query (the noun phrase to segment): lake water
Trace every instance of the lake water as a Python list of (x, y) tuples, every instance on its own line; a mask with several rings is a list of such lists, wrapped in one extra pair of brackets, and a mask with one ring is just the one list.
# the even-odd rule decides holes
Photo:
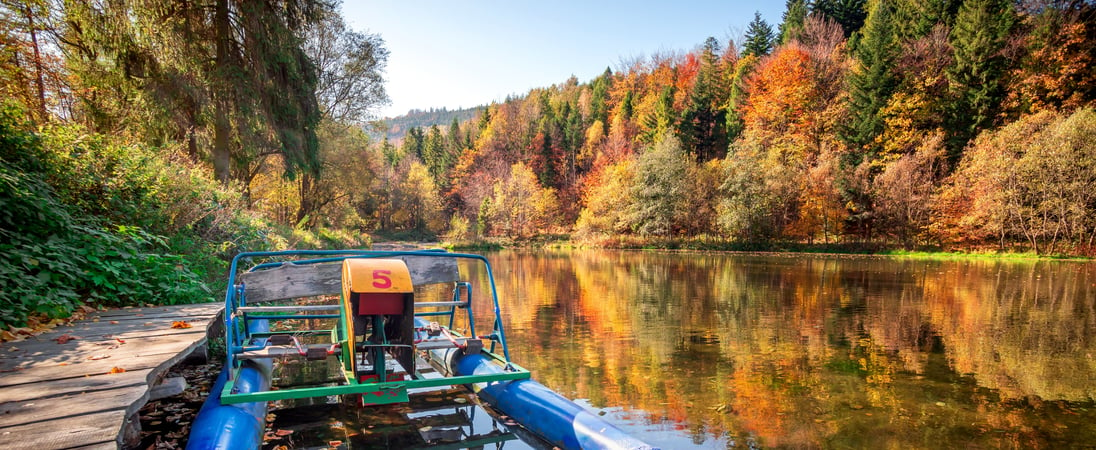
[[(570, 251), (505, 251), (489, 253), (503, 306), (504, 322), (513, 360), (532, 371), (534, 379), (603, 415), (607, 420), (662, 449), (750, 447), (903, 448), (1057, 448), (1095, 445), (1096, 437), (1096, 264), (1086, 262), (900, 259), (836, 256), (578, 250)], [(489, 312), (489, 299), (479, 291), (475, 307)], [(466, 268), (474, 279), (484, 280), (483, 271)], [(481, 334), (491, 328), (485, 323), (476, 325)], [(522, 448), (515, 440), (504, 448)]]

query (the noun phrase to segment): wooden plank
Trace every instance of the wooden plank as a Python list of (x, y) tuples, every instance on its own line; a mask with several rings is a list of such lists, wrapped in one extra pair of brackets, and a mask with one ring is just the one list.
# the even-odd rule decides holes
[(153, 369), (142, 369), (116, 374), (73, 378), (57, 380), (44, 380), (34, 383), (11, 386), (0, 387), (0, 403), (15, 402), (25, 402), (36, 399), (40, 399), (69, 394), (106, 390), (147, 384)]
[[(107, 311), (92, 315), (100, 321), (85, 320), (27, 340), (0, 345), (0, 400), (0, 448), (118, 448), (121, 444), (121, 436), (138, 409), (146, 403), (150, 392), (149, 383), (158, 381), (168, 369), (204, 344), (207, 327), (222, 307), (219, 303)], [(169, 328), (173, 320), (186, 320), (193, 327), (182, 329)], [(81, 337), (61, 345), (54, 339), (65, 334)], [(121, 373), (108, 374), (114, 368), (124, 369)]]
[(157, 368), (165, 370), (184, 358), (195, 349), (204, 344), (205, 338), (190, 339), (180, 342), (163, 342), (152, 345), (134, 345), (132, 350), (128, 349), (105, 359), (92, 360), (70, 355), (68, 360), (44, 357), (46, 360), (15, 369), (0, 376), (0, 386), (11, 386), (35, 382), (45, 379), (64, 379), (106, 374), (116, 367), (129, 371)]
[(39, 342), (18, 347), (12, 347), (20, 350), (14, 352), (8, 351), (0, 361), (0, 371), (23, 370), (40, 366), (56, 366), (63, 363), (72, 365), (91, 360), (113, 360), (115, 364), (120, 364), (128, 358), (148, 354), (161, 354), (181, 350), (192, 341), (204, 340), (205, 332), (201, 329), (186, 329), (174, 334), (122, 339), (126, 343), (120, 343), (116, 338), (102, 339), (78, 339), (62, 344), (53, 341)]
[(138, 404), (143, 405), (149, 394), (147, 385), (139, 385), (109, 390), (88, 392), (22, 402), (9, 402), (0, 404), (0, 427), (9, 427), (28, 424), (41, 421), (72, 417), (116, 410), (126, 411), (131, 413), (136, 411), (127, 411), (131, 405)]
[[(287, 263), (276, 268), (240, 274), (239, 280), (245, 284), (245, 296), (249, 304), (255, 303), (321, 295), (336, 295), (342, 292), (342, 263), (329, 263), (296, 265)], [(455, 258), (406, 255), (393, 258), (403, 260), (407, 265), (413, 285), (417, 286), (440, 283), (459, 281), (459, 272)]]
[(69, 343), (82, 339), (109, 339), (126, 336), (133, 337), (177, 334), (181, 331), (204, 331), (211, 323), (210, 319), (190, 320), (186, 321), (192, 327), (183, 329), (170, 328), (174, 320), (168, 319), (142, 322), (138, 321), (130, 321), (114, 324), (106, 322), (85, 322), (63, 327), (59, 327), (51, 331), (19, 341), (6, 342), (0, 345), (0, 359), (4, 352), (11, 352), (10, 348), (28, 348), (33, 345), (52, 342), (57, 345), (57, 339), (64, 335), (79, 337)]
[(303, 265), (284, 264), (276, 268), (241, 274), (238, 278), (245, 286), (245, 298), (249, 304), (302, 297), (321, 295), (332, 295), (341, 293), (341, 263), (323, 263)]
[(88, 320), (96, 317), (105, 318), (124, 318), (137, 316), (139, 314), (150, 317), (159, 315), (178, 316), (210, 316), (215, 315), (223, 308), (223, 302), (212, 302), (210, 303), (148, 307), (122, 308), (94, 312), (88, 315)]
[(70, 418), (44, 421), (23, 425), (0, 428), (0, 448), (19, 449), (57, 449), (88, 446), (97, 446), (108, 443), (117, 448), (117, 441), (122, 426), (127, 418), (125, 410), (116, 410)]

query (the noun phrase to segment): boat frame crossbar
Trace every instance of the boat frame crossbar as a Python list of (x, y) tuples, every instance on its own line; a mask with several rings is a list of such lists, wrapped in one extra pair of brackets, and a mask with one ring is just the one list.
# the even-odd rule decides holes
[[(364, 404), (382, 404), (408, 401), (407, 391), (413, 389), (525, 379), (530, 377), (529, 371), (511, 362), (501, 317), (499, 300), (489, 261), (480, 255), (445, 252), (441, 250), (405, 251), (332, 250), (294, 250), (286, 251), (240, 253), (231, 261), (224, 315), (227, 381), (221, 393), (221, 403), (233, 404), (340, 395), (361, 394)], [(378, 362), (375, 377), (359, 377), (357, 361), (352, 357), (356, 350), (370, 350), (374, 347), (407, 347), (409, 343), (357, 343), (354, 336), (347, 336), (353, 319), (344, 300), (339, 304), (284, 306), (260, 306), (247, 303), (247, 285), (236, 275), (241, 262), (276, 259), (280, 261), (258, 263), (244, 272), (255, 273), (291, 265), (295, 267), (327, 263), (338, 263), (351, 258), (398, 258), (403, 257), (449, 258), (455, 274), (457, 260), (463, 259), (481, 262), (486, 270), (494, 310), (493, 331), (485, 336), (476, 336), (471, 282), (455, 281), (452, 301), (415, 303), (415, 308), (431, 308), (427, 311), (414, 312), (415, 317), (431, 316), (438, 317), (448, 316), (448, 326), (442, 335), (456, 347), (462, 347), (457, 340), (485, 339), (490, 341), (490, 347), (481, 351), (484, 356), (491, 359), (503, 369), (497, 373), (426, 378), (415, 367), (405, 368), (406, 376), (393, 378), (382, 363)], [(235, 383), (245, 360), (260, 358), (278, 358), (286, 356), (299, 356), (314, 360), (335, 356), (342, 362), (343, 379), (340, 384), (270, 390), (258, 392), (242, 392)], [(325, 324), (337, 319), (333, 328), (253, 332), (248, 325), (252, 321), (266, 320), (273, 326), (276, 322), (295, 319), (330, 319)], [(452, 330), (458, 308), (467, 311), (469, 338)], [(330, 342), (318, 345), (302, 345), (297, 338), (305, 336), (327, 336)], [(294, 345), (271, 348), (276, 343)], [(432, 344), (440, 344), (440, 339), (428, 341)]]

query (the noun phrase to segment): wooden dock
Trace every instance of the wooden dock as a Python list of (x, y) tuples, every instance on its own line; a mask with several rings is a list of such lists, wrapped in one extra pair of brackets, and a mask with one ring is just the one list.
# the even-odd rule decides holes
[(220, 303), (120, 309), (92, 313), (85, 319), (25, 340), (0, 344), (0, 448), (32, 448), (37, 450), (71, 448), (120, 448), (139, 439), (140, 425), (136, 413), (149, 399), (151, 387), (158, 386), (168, 369), (205, 344), (207, 330), (223, 307)]

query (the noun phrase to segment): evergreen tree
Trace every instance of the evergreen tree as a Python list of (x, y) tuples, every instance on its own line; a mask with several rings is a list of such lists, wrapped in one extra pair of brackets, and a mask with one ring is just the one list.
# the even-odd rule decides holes
[(698, 160), (705, 161), (715, 158), (721, 158), (725, 153), (728, 145), (726, 123), (726, 111), (723, 107), (727, 99), (727, 90), (722, 66), (719, 59), (720, 46), (714, 37), (709, 37), (705, 42), (700, 59), (700, 68), (689, 97), (689, 101), (683, 112), (679, 127), (682, 143), (685, 149), (691, 150)]
[(743, 52), (743, 56), (751, 55), (764, 56), (772, 51), (775, 39), (774, 33), (772, 27), (765, 21), (761, 17), (760, 12), (755, 12), (755, 16), (749, 25), (745, 37), (745, 42)]
[(465, 146), (464, 141), (461, 134), (459, 118), (455, 115), (447, 129), (446, 147), (450, 155), (459, 155)]
[(599, 120), (603, 123), (608, 123), (608, 107), (609, 93), (612, 83), (612, 71), (607, 67), (604, 73), (600, 76), (595, 78), (591, 84), (591, 96), (590, 103), (591, 115), (589, 123)]
[(424, 133), (420, 127), (412, 127), (406, 134), (403, 139), (401, 146), (401, 151), (403, 155), (413, 155), (421, 161), (424, 161)]
[(808, 14), (808, 4), (807, 0), (787, 0), (785, 12), (782, 17), (783, 22), (778, 26), (779, 34), (778, 44), (783, 44), (797, 37), (802, 30)]
[(894, 18), (892, 22), (896, 28), (896, 32), (903, 40), (915, 39), (925, 36), (937, 25), (951, 26), (963, 0), (902, 0), (893, 3), (894, 11)]
[(85, 96), (92, 124), (103, 131), (115, 131), (123, 121), (109, 116), (160, 106), (156, 123), (176, 130), (173, 137), (181, 137), (212, 123), (211, 157), (216, 178), (224, 184), (233, 179), (249, 181), (263, 155), (282, 154), (289, 176), (301, 171), (317, 174), (320, 168), (316, 131), (321, 115), (315, 92), (318, 84), (318, 69), (303, 49), (305, 32), (316, 23), (326, 3), (315, 0), (290, 0), (282, 2), (258, 2), (243, 0), (217, 0), (205, 3), (152, 0), (99, 8), (87, 2), (65, 2), (65, 28), (58, 33), (81, 86), (117, 96)]
[(646, 130), (642, 136), (645, 142), (652, 143), (656, 142), (664, 136), (677, 125), (677, 112), (673, 107), (675, 88), (674, 84), (670, 84), (663, 87), (662, 91), (655, 106), (655, 110), (643, 118), (643, 124)]
[(959, 150), (980, 131), (991, 126), (999, 110), (1004, 93), (1002, 79), (1006, 71), (1006, 60), (1002, 52), (1009, 33), (1015, 21), (1015, 14), (1009, 0), (965, 0), (961, 7), (949, 40), (953, 50), (954, 64), (946, 71), (954, 101), (951, 108), (950, 123), (952, 157), (957, 159)]
[(441, 185), (445, 174), (454, 162), (446, 148), (445, 139), (437, 125), (431, 125), (425, 136), (423, 143), (423, 162), (434, 181), (436, 185)]
[[(865, 26), (859, 33), (860, 37), (858, 46), (853, 52), (857, 63), (855, 68), (849, 77), (849, 98), (851, 119), (843, 133), (844, 140), (854, 149), (867, 150), (869, 154), (876, 153), (873, 143), (875, 138), (883, 129), (883, 119), (879, 113), (882, 107), (886, 105), (897, 85), (897, 78), (894, 72), (894, 62), (900, 50), (898, 41), (895, 31), (893, 3), (881, 0), (872, 0), (869, 4), (870, 11)], [(854, 165), (859, 163), (862, 158), (854, 152), (852, 161), (845, 161)]]
[(866, 0), (818, 0), (813, 4), (812, 12), (819, 13), (841, 25), (846, 37), (850, 37), (863, 26), (867, 15), (865, 7)]

